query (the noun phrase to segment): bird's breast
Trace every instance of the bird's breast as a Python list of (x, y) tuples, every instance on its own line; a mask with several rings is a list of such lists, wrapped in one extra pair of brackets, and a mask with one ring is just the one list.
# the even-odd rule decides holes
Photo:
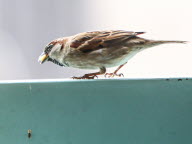
[(84, 69), (97, 69), (100, 67), (107, 67), (105, 68), (113, 67), (121, 65), (125, 63), (141, 50), (137, 49), (129, 49), (125, 47), (125, 48), (118, 49), (114, 49), (110, 51), (107, 49), (101, 49), (94, 51), (90, 53), (72, 52), (67, 55), (64, 60), (66, 64), (67, 62), (71, 68), (72, 67)]

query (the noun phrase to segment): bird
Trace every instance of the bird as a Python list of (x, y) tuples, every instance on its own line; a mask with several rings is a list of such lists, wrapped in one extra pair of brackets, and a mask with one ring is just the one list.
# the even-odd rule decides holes
[[(186, 43), (186, 41), (172, 40), (152, 40), (143, 38), (138, 36), (146, 32), (138, 32), (122, 30), (104, 30), (102, 31), (97, 31), (85, 32), (81, 33), (71, 36), (58, 38), (50, 42), (44, 49), (43, 53), (40, 55), (38, 60), (40, 64), (42, 64), (47, 61), (49, 61), (60, 66), (66, 67), (70, 67), (82, 69), (99, 69), (99, 72), (89, 73), (79, 77), (71, 77), (74, 79), (94, 79), (99, 75), (103, 75), (106, 77), (116, 77), (114, 76), (120, 77), (124, 75), (118, 72), (133, 56), (142, 51), (148, 48), (156, 46), (161, 44), (174, 43)], [(113, 67), (118, 67), (113, 73), (106, 73), (106, 69)]]

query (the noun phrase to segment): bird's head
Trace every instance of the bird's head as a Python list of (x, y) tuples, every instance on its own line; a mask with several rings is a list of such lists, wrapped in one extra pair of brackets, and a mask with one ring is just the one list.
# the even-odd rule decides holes
[(51, 43), (49, 44), (45, 47), (45, 48), (43, 52), (39, 57), (38, 61), (41, 65), (42, 64), (50, 58), (49, 55), (51, 52), (54, 46), (55, 45)]
[(43, 52), (39, 57), (38, 61), (41, 65), (42, 64), (47, 61), (50, 61), (58, 65), (62, 66), (64, 65), (60, 63), (59, 60), (62, 56), (62, 51), (64, 47), (65, 41), (65, 39), (58, 39), (56, 40), (55, 40), (49, 43), (45, 48)]

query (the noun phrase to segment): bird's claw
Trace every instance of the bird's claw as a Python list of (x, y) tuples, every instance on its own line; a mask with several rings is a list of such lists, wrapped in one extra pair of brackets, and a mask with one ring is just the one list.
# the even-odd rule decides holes
[(90, 75), (85, 75), (81, 77), (72, 77), (72, 79), (94, 79), (99, 77), (96, 75), (88, 76)]
[(112, 78), (116, 76), (119, 77), (124, 77), (123, 73), (118, 74), (116, 73), (106, 73), (104, 76), (108, 78)]

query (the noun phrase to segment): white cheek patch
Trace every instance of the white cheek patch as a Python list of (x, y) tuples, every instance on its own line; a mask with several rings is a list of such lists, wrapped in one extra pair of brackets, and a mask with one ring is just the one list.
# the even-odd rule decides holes
[(58, 43), (59, 44), (57, 44), (53, 47), (53, 51), (60, 51), (60, 49), (62, 45)]
[(60, 52), (62, 45), (58, 43), (56, 44), (54, 45), (56, 46), (54, 46), (49, 54), (49, 55), (51, 58), (56, 60), (61, 63), (63, 62), (63, 55), (61, 51)]
[(50, 53), (49, 54), (50, 57), (54, 58), (58, 56), (60, 51), (61, 45), (62, 44), (56, 44), (52, 49)]

